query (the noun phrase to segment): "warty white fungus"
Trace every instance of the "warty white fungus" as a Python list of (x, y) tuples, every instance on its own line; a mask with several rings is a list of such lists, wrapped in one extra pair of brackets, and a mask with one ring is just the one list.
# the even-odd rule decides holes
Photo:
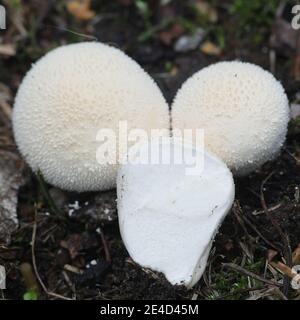
[(76, 191), (101, 190), (109, 189), (115, 186), (117, 165), (99, 165), (96, 160), (96, 151), (100, 144), (96, 140), (97, 130), (105, 128), (114, 129), (118, 137), (117, 128), (119, 121), (128, 120), (128, 129), (139, 128), (146, 130), (154, 128), (169, 128), (169, 115), (168, 106), (159, 89), (149, 75), (133, 60), (118, 49), (97, 42), (87, 42), (60, 47), (47, 54), (36, 63), (32, 67), (23, 80), (16, 97), (13, 115), (13, 126), (15, 138), (20, 151), (34, 172), (40, 170), (46, 181), (63, 189)]
[(276, 80), (272, 74), (253, 64), (234, 61), (216, 63), (199, 71), (187, 80), (178, 92), (172, 106), (172, 126), (179, 129), (190, 128), (194, 129), (199, 128), (204, 130), (205, 147), (223, 160), (236, 175), (244, 175), (258, 168), (267, 161), (272, 159), (277, 155), (285, 140), (289, 118), (289, 107), (287, 97), (281, 84)]
[[(198, 175), (186, 175), (186, 163), (178, 164), (122, 164), (119, 168), (117, 186), (119, 226), (123, 241), (130, 255), (134, 261), (141, 265), (163, 273), (172, 284), (183, 284), (189, 287), (193, 286), (200, 278), (204, 272), (214, 237), (222, 221), (230, 209), (234, 199), (234, 184), (231, 172), (220, 159), (202, 150), (198, 157), (204, 156), (204, 170)], [(144, 144), (137, 149), (134, 147), (129, 150), (129, 158), (135, 161), (137, 157), (147, 157), (148, 151), (148, 145)], [(184, 146), (184, 152), (196, 151), (189, 146)], [(173, 141), (174, 148), (181, 150), (182, 146)], [(168, 138), (159, 145), (161, 146), (168, 145)], [(154, 151), (158, 150), (153, 143)], [(155, 158), (159, 153), (152, 154)]]

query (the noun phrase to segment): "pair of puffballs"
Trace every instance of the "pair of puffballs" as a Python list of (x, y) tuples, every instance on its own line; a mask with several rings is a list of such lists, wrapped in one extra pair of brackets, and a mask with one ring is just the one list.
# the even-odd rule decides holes
[[(128, 130), (139, 128), (149, 131), (153, 129), (169, 129), (170, 116), (167, 104), (161, 92), (150, 76), (133, 60), (121, 51), (105, 44), (88, 42), (60, 47), (47, 54), (36, 63), (26, 75), (18, 91), (13, 112), (13, 128), (16, 142), (20, 151), (34, 172), (40, 171), (46, 181), (63, 189), (77, 191), (107, 190), (114, 187), (118, 166), (111, 164), (99, 164), (96, 159), (96, 151), (99, 145), (96, 139), (98, 129), (111, 128), (118, 136), (119, 121), (128, 121)], [(281, 84), (268, 72), (253, 64), (238, 62), (221, 62), (202, 69), (186, 81), (178, 92), (172, 106), (172, 129), (204, 129), (205, 141), (205, 148), (220, 157), (236, 175), (244, 175), (256, 169), (266, 161), (275, 157), (285, 140), (289, 118), (288, 100)]]

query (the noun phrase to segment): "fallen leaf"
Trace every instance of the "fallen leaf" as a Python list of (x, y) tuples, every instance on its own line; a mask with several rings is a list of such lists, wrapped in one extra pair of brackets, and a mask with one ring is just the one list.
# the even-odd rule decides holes
[(15, 231), (18, 227), (17, 210), (17, 206), (18, 198), (17, 196), (19, 187), (23, 184), (24, 181), (22, 173), (23, 171), (23, 163), (21, 159), (16, 155), (10, 152), (0, 151), (0, 217), (0, 240), (8, 244), (10, 240), (11, 233)]
[(285, 264), (281, 262), (270, 262), (271, 265), (275, 268), (279, 270), (285, 275), (292, 279), (294, 276), (293, 270)]
[(294, 265), (299, 264), (300, 264), (300, 243), (297, 248), (293, 251), (292, 258), (293, 263)]
[(63, 266), (64, 270), (77, 274), (82, 274), (83, 272), (82, 270), (77, 267), (67, 264), (66, 264)]
[(173, 66), (169, 73), (169, 74), (171, 77), (175, 77), (178, 73), (178, 67), (174, 66)]
[(70, 0), (66, 5), (66, 7), (69, 13), (73, 15), (76, 19), (81, 20), (89, 20), (95, 16), (95, 12), (92, 10), (91, 9), (91, 0)]
[(167, 30), (160, 32), (159, 37), (162, 43), (169, 46), (173, 41), (175, 39), (182, 35), (184, 31), (183, 27), (179, 24), (174, 24), (172, 27)]
[(16, 50), (15, 45), (11, 44), (0, 44), (0, 55), (9, 56), (15, 56), (16, 54)]
[(197, 0), (195, 4), (195, 6), (198, 12), (202, 15), (206, 17), (207, 17), (208, 21), (212, 23), (216, 23), (218, 20), (218, 14), (216, 10), (211, 4), (206, 1), (201, 0)]
[(205, 41), (201, 46), (201, 48), (200, 48), (203, 53), (207, 55), (216, 56), (220, 55), (222, 52), (221, 48), (220, 48), (211, 42), (209, 41)]
[(193, 35), (184, 35), (179, 38), (176, 42), (174, 46), (175, 51), (180, 52), (186, 52), (191, 51), (196, 49), (203, 40), (206, 34), (205, 30), (201, 29), (203, 28), (198, 28), (194, 33)]

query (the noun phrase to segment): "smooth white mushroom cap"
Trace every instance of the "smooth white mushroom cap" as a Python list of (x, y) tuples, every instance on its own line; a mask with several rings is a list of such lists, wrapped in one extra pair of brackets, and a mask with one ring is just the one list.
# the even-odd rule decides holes
[[(163, 273), (172, 284), (183, 284), (189, 287), (193, 286), (201, 277), (205, 269), (214, 237), (220, 225), (232, 206), (235, 190), (232, 174), (225, 164), (218, 158), (201, 149), (197, 151), (190, 145), (183, 145), (175, 140), (165, 138), (165, 141), (152, 141), (151, 145), (152, 153), (146, 144), (131, 148), (128, 154), (129, 162), (122, 164), (119, 168), (117, 184), (119, 226), (123, 241), (132, 259), (141, 265)], [(194, 154), (195, 163), (203, 164), (198, 166), (199, 170), (193, 171), (193, 175), (187, 170), (193, 162), (189, 161), (177, 162), (138, 163), (137, 159), (158, 158), (167, 151), (178, 154), (183, 154), (186, 160), (189, 154)]]
[(223, 160), (236, 175), (244, 175), (258, 168), (267, 161), (272, 159), (277, 155), (285, 140), (289, 118), (289, 106), (287, 97), (281, 84), (276, 80), (272, 74), (253, 64), (234, 61), (235, 62), (221, 62), (202, 69), (186, 81), (178, 92), (172, 106), (172, 125), (174, 129), (204, 129), (205, 147)]
[(110, 164), (113, 160), (105, 164), (98, 164), (96, 160), (96, 151), (102, 143), (96, 140), (97, 130), (106, 128), (113, 129), (117, 137), (119, 121), (128, 121), (128, 131), (135, 128), (143, 129), (148, 131), (153, 128), (169, 128), (169, 115), (168, 106), (161, 92), (150, 76), (133, 60), (118, 49), (97, 42), (87, 42), (60, 47), (47, 54), (36, 63), (32, 67), (23, 80), (16, 97), (13, 115), (13, 128), (17, 146), (34, 172), (40, 170), (46, 181), (63, 189), (76, 191), (101, 190), (109, 189), (115, 186), (117, 165)]

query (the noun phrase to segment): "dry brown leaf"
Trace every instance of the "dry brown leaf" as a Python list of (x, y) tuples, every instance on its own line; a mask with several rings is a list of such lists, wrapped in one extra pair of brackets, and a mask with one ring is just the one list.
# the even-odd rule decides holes
[(178, 67), (174, 66), (173, 66), (169, 73), (170, 76), (175, 77), (178, 73)]
[(17, 212), (17, 202), (18, 198), (17, 196), (19, 187), (22, 185), (24, 180), (22, 175), (23, 167), (23, 163), (21, 159), (16, 155), (10, 152), (0, 151), (0, 240), (6, 242), (4, 243), (9, 243), (11, 234), (13, 232), (17, 229), (18, 225)]
[(271, 265), (275, 268), (281, 271), (282, 273), (291, 278), (293, 278), (295, 275), (290, 267), (289, 267), (283, 263), (281, 262), (270, 262)]
[(195, 4), (195, 6), (199, 13), (207, 17), (208, 21), (212, 23), (216, 23), (218, 20), (218, 14), (216, 10), (209, 2), (201, 0), (197, 0)]
[(9, 56), (15, 56), (16, 54), (16, 48), (14, 44), (0, 44), (0, 55)]
[(204, 54), (209, 55), (217, 56), (221, 54), (222, 52), (221, 48), (220, 48), (211, 42), (209, 41), (205, 41), (201, 46), (201, 50)]
[(297, 248), (293, 251), (292, 258), (293, 263), (294, 265), (299, 264), (300, 264), (300, 243)]
[(81, 20), (89, 20), (95, 16), (95, 12), (92, 10), (91, 9), (91, 0), (70, 0), (66, 5), (66, 7), (69, 13), (73, 15), (76, 19)]

